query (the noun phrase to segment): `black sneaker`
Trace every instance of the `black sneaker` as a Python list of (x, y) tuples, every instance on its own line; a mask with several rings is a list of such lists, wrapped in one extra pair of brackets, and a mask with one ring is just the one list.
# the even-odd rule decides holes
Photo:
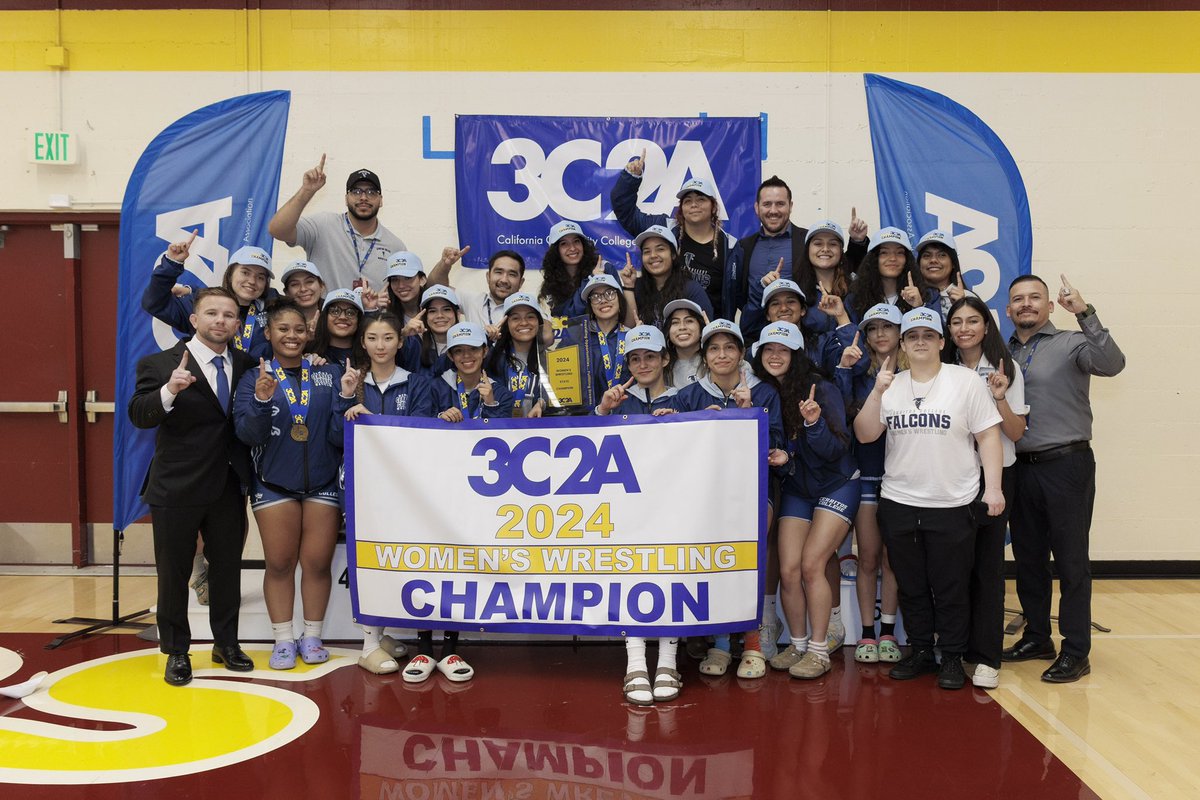
[(966, 681), (966, 676), (963, 667), (961, 654), (947, 654), (943, 652), (942, 660), (937, 679), (938, 686), (943, 689), (953, 690), (962, 689)]
[(909, 680), (924, 674), (937, 672), (938, 668), (932, 648), (914, 648), (908, 656), (895, 663), (890, 672), (890, 677), (897, 680)]

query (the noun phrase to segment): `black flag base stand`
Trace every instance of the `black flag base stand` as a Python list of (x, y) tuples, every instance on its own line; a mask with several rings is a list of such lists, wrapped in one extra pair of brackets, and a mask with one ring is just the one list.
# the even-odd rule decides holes
[(112, 584), (113, 590), (111, 619), (76, 617), (54, 620), (55, 624), (87, 625), (87, 627), (59, 636), (45, 645), (45, 649), (54, 650), (69, 641), (107, 630), (121, 627), (141, 630), (153, 627), (153, 623), (132, 621), (151, 613), (150, 608), (123, 615), (120, 612), (120, 559), (124, 538), (123, 530), (113, 529), (113, 565)]
[[(1021, 610), (1009, 609), (1005, 608), (1005, 613), (1014, 615), (1013, 619), (1009, 621), (1004, 630), (1005, 635), (1013, 635), (1019, 632), (1025, 626), (1025, 619)], [(1094, 630), (1105, 633), (1110, 633), (1111, 629), (1093, 620), (1090, 625)], [(1059, 618), (1053, 614), (1050, 618), (1051, 622), (1057, 623)]]

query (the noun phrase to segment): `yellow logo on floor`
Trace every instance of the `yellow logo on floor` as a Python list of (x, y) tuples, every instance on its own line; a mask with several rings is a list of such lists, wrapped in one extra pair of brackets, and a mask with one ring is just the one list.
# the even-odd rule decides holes
[[(29, 708), (65, 719), (100, 721), (121, 725), (120, 729), (96, 730), (51, 722), (19, 719), (9, 716), (0, 718), (0, 782), (48, 784), (112, 783), (156, 779), (195, 773), (237, 763), (277, 749), (306, 733), (320, 717), (317, 705), (301, 694), (253, 682), (254, 678), (273, 681), (309, 681), (354, 663), (357, 653), (330, 647), (330, 661), (311, 666), (298, 663), (296, 669), (284, 672), (261, 669), (248, 673), (232, 673), (211, 662), (207, 647), (192, 651), (194, 681), (186, 687), (170, 687), (162, 679), (167, 656), (155, 650), (135, 651), (92, 660), (49, 674), (38, 691), (22, 700)], [(266, 664), (271, 652), (246, 650), (257, 664)], [(219, 736), (197, 735), (204, 731), (221, 731)]]

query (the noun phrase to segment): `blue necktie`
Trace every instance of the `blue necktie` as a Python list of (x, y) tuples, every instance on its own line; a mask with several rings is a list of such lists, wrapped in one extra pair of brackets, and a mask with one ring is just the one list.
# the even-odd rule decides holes
[(221, 356), (216, 356), (212, 359), (212, 363), (217, 372), (216, 379), (216, 395), (224, 413), (228, 414), (229, 408), (229, 399), (230, 395), (228, 378), (224, 371), (224, 358)]

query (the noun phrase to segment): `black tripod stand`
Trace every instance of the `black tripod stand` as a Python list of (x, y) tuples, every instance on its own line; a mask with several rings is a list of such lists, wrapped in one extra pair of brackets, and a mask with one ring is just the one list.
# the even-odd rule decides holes
[(57, 637), (44, 646), (46, 650), (54, 650), (69, 641), (113, 628), (124, 627), (142, 630), (151, 627), (154, 623), (138, 622), (133, 621), (150, 613), (150, 608), (123, 615), (120, 612), (120, 559), (125, 535), (122, 530), (113, 528), (112, 615), (110, 619), (76, 617), (54, 620), (55, 624), (75, 624), (88, 626)]

